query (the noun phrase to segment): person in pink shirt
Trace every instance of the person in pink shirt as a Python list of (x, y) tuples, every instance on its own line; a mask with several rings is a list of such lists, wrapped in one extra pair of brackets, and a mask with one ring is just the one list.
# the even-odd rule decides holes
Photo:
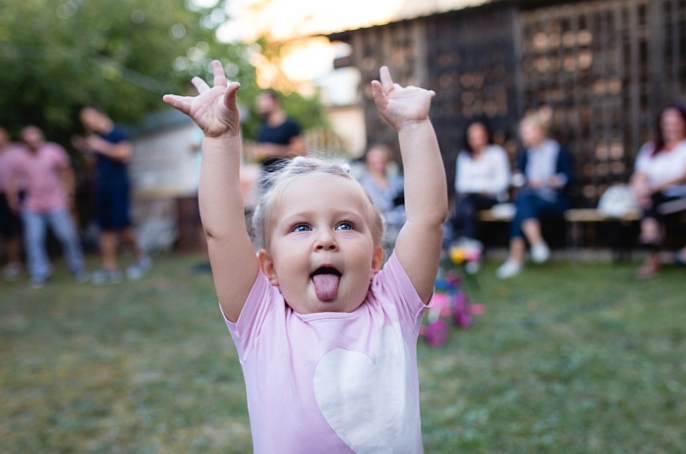
[(398, 235), (394, 250), (383, 267), (383, 219), (358, 182), (340, 164), (298, 156), (277, 174), (255, 211), (254, 224), (263, 247), (256, 256), (244, 219), (239, 174), (241, 155), (239, 112), (236, 105), (237, 82), (227, 83), (220, 61), (214, 61), (214, 88), (197, 77), (192, 80), (200, 95), (193, 97), (166, 95), (164, 101), (192, 117), (205, 133), (200, 186), (200, 210), (206, 233), (215, 287), (223, 315), (236, 345), (244, 376), (255, 453), (312, 453), (423, 452), (421, 432), (416, 347), (421, 316), (431, 303), (440, 256), (443, 224), (447, 213), (447, 187), (439, 146), (428, 115), (434, 91), (394, 84), (387, 68), (381, 67), (380, 80), (371, 84), (379, 113), (397, 130), (405, 173), (406, 222)]
[[(14, 166), (10, 174), (7, 189), (8, 203), (13, 210), (20, 211), (24, 227), (25, 248), (33, 287), (37, 288), (42, 286), (52, 273), (45, 245), (47, 225), (51, 227), (55, 235), (61, 243), (68, 265), (78, 282), (84, 282), (88, 279), (78, 235), (69, 210), (74, 191), (74, 177), (67, 154), (62, 147), (57, 144), (45, 141), (42, 131), (37, 126), (27, 126), (21, 130), (21, 138), (26, 148), (14, 161)], [(18, 194), (18, 186), (17, 182), (23, 178), (26, 183), (26, 194), (21, 206)]]
[[(21, 153), (19, 144), (10, 143), (10, 136), (5, 128), (0, 127), (0, 239), (2, 242), (2, 249), (5, 254), (7, 263), (2, 271), (3, 277), (8, 280), (14, 279), (20, 275), (22, 270), (21, 251), (21, 220), (17, 213), (10, 209), (5, 190), (8, 183), (9, 175), (14, 165), (14, 161), (19, 153)], [(17, 184), (20, 195), (23, 190), (23, 182), (19, 181)]]

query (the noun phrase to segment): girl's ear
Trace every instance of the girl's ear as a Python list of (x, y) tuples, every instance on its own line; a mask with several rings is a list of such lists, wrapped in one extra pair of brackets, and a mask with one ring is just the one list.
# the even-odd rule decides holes
[(375, 248), (372, 258), (372, 277), (380, 271), (383, 261), (384, 251), (382, 246), (378, 245)]
[(268, 279), (271, 285), (275, 286), (279, 285), (278, 279), (276, 275), (273, 259), (271, 255), (264, 249), (261, 249), (258, 254), (258, 258), (259, 266), (262, 272)]

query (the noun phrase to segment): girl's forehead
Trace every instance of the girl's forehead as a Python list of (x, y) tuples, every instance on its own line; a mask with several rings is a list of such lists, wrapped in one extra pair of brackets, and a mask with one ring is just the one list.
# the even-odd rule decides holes
[(296, 176), (282, 187), (282, 194), (295, 191), (305, 191), (319, 188), (327, 190), (335, 187), (339, 190), (354, 190), (360, 185), (354, 179), (338, 175), (325, 173), (311, 173)]
[(274, 206), (275, 211), (281, 213), (294, 205), (305, 206), (309, 205), (316, 206), (329, 200), (338, 205), (343, 205), (365, 209), (368, 199), (359, 183), (353, 179), (341, 176), (329, 174), (309, 174), (296, 177), (284, 185)]

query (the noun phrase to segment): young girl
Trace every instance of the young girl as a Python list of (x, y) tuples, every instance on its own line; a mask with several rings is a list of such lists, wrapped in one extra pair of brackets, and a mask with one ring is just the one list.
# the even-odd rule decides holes
[(321, 453), (422, 452), (416, 344), (421, 316), (431, 299), (441, 250), (442, 227), (447, 211), (447, 191), (443, 166), (436, 138), (428, 113), (434, 92), (415, 87), (401, 87), (393, 82), (386, 67), (371, 85), (380, 114), (397, 130), (405, 170), (407, 221), (398, 237), (394, 251), (381, 271), (383, 220), (359, 184), (338, 165), (299, 157), (279, 174), (257, 210), (255, 220), (264, 248), (256, 256), (244, 222), (239, 176), (240, 161), (239, 116), (235, 101), (239, 83), (227, 83), (221, 64), (215, 60), (213, 89), (197, 77), (192, 82), (199, 92), (197, 97), (166, 95), (164, 101), (192, 117), (205, 133), (200, 188), (200, 206), (219, 303), (238, 351), (245, 378), (255, 453)]

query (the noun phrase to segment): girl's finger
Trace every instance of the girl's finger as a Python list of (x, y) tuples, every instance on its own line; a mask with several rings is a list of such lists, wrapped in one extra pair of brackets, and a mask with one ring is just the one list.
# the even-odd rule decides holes
[(198, 91), (199, 94), (203, 94), (205, 92), (210, 90), (210, 88), (208, 84), (202, 79), (197, 76), (192, 78), (191, 82), (195, 87)]
[(227, 86), (227, 81), (222, 64), (217, 60), (212, 60), (212, 66), (214, 78), (214, 86)]
[(191, 109), (190, 103), (185, 102), (183, 97), (175, 95), (170, 95), (168, 94), (163, 96), (163, 101), (173, 107), (187, 115), (190, 115)]
[(225, 91), (224, 96), (224, 105), (230, 108), (235, 108), (236, 104), (236, 97), (237, 92), (240, 87), (240, 83), (236, 82), (232, 82)]
[(393, 81), (390, 75), (390, 72), (387, 66), (382, 66), (380, 69), (380, 81), (383, 88), (386, 93), (390, 92), (393, 88)]
[(372, 88), (373, 96), (374, 100), (378, 107), (380, 111), (384, 111), (388, 104), (388, 100), (384, 91), (384, 89), (381, 83), (374, 80), (372, 83)]

